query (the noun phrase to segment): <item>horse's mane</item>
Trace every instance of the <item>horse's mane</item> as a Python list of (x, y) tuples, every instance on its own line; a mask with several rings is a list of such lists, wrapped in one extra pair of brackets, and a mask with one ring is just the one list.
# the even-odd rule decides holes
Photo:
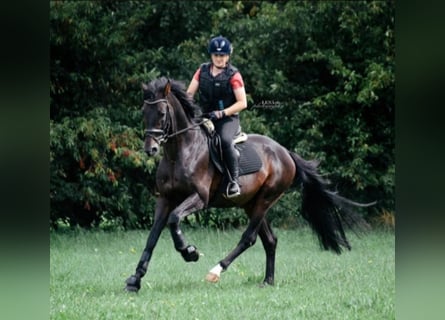
[(149, 90), (144, 91), (144, 100), (149, 99), (153, 99), (155, 94), (159, 92), (163, 92), (166, 85), (169, 80), (171, 85), (171, 92), (177, 99), (184, 109), (189, 118), (193, 121), (196, 122), (201, 119), (202, 113), (200, 106), (195, 103), (193, 99), (186, 91), (185, 85), (183, 82), (171, 79), (167, 79), (166, 77), (162, 77), (157, 79), (152, 80), (148, 85)]

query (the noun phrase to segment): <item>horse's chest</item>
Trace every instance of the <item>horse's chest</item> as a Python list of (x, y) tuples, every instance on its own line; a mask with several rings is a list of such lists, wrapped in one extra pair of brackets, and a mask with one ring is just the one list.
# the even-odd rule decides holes
[(157, 175), (157, 181), (158, 187), (161, 192), (168, 192), (176, 190), (181, 188), (181, 190), (190, 188), (191, 183), (191, 178), (192, 174), (188, 168), (182, 165), (180, 166), (177, 164), (167, 164), (159, 167)]

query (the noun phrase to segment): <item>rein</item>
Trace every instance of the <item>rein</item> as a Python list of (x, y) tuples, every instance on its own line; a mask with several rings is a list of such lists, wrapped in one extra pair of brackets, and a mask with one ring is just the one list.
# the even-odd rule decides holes
[[(146, 138), (148, 136), (152, 138), (160, 145), (163, 143), (167, 142), (168, 139), (174, 137), (183, 133), (187, 131), (195, 128), (201, 125), (206, 121), (205, 119), (201, 121), (183, 129), (174, 132), (170, 134), (168, 134), (170, 127), (171, 119), (170, 114), (171, 113), (167, 112), (168, 119), (165, 123), (164, 128), (160, 129), (146, 129), (145, 134)], [(156, 104), (160, 102), (164, 102), (167, 104), (167, 108), (169, 111), (171, 107), (167, 99), (157, 99), (159, 100), (152, 101), (144, 100), (144, 103), (149, 104)]]

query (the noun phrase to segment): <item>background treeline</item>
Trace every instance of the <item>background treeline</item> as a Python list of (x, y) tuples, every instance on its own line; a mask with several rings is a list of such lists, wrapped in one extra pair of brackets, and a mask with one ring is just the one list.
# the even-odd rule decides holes
[[(243, 74), (250, 107), (241, 114), (243, 131), (266, 134), (307, 159), (320, 159), (322, 171), (343, 195), (361, 202), (378, 201), (377, 207), (363, 213), (370, 219), (387, 216), (394, 217), (395, 203), (394, 111), (395, 63), (394, 24), (395, 10), (393, 1), (226, 1), (222, 2), (174, 1), (51, 1), (50, 6), (50, 197), (51, 206), (50, 225), (55, 228), (60, 221), (71, 225), (133, 228), (150, 227), (155, 198), (154, 192), (154, 175), (158, 158), (148, 158), (142, 150), (143, 129), (140, 111), (142, 102), (141, 83), (163, 75), (188, 83), (200, 64), (208, 60), (207, 43), (212, 36), (221, 34), (229, 38), (235, 47), (232, 62)], [(298, 224), (299, 190), (286, 195), (269, 213), (275, 224), (283, 227)], [(216, 226), (235, 226), (246, 222), (243, 214), (237, 209), (223, 210), (211, 209), (193, 218), (198, 224)]]

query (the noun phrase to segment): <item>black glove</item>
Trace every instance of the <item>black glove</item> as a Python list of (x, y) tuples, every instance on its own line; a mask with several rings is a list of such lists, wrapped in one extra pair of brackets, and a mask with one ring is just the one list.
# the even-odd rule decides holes
[(225, 113), (223, 109), (222, 111), (216, 110), (218, 111), (213, 111), (209, 113), (209, 119), (213, 121), (218, 120), (224, 117), (225, 117)]

